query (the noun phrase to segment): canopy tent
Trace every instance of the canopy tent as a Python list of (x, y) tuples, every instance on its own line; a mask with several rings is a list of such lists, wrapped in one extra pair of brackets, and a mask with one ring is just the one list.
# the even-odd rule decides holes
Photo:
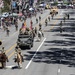
[(8, 17), (9, 15), (10, 14), (6, 12), (2, 14), (2, 17)]
[(17, 13), (13, 13), (8, 16), (18, 16), (18, 14)]
[(34, 8), (29, 8), (30, 11), (34, 10)]

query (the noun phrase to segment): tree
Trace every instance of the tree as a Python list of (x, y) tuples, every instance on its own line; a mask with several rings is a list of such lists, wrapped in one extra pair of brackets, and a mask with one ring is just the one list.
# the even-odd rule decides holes
[(6, 12), (10, 11), (10, 2), (12, 1), (8, 0), (3, 0), (4, 4), (4, 6), (1, 11), (2, 12)]

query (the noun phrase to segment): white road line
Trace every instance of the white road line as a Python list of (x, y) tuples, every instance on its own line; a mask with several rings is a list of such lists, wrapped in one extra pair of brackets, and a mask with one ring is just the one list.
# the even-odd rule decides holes
[(7, 69), (11, 69), (11, 68), (16, 66), (17, 65), (12, 65), (10, 66), (6, 66)]
[(43, 44), (46, 39), (46, 37), (42, 42), (40, 46), (38, 48), (33, 56), (25, 68), (26, 70), (28, 68), (36, 54), (39, 50)]
[(18, 33), (17, 31), (15, 32), (10, 36), (14, 36), (17, 32)]
[(58, 69), (58, 73), (60, 73), (60, 69)]

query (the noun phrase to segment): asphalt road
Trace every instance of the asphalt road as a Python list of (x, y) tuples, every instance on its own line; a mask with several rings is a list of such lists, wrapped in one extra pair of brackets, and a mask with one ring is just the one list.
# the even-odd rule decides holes
[[(3, 46), (5, 46), (6, 52), (9, 57), (9, 62), (7, 64), (7, 69), (0, 69), (0, 75), (74, 75), (75, 73), (75, 65), (74, 67), (75, 63), (74, 64), (75, 56), (75, 49), (74, 51), (75, 47), (74, 48), (75, 42), (74, 43), (75, 38), (74, 36), (75, 30), (75, 26), (74, 28), (75, 22), (74, 24), (75, 18), (75, 14), (74, 12), (75, 10), (70, 9), (62, 10), (63, 9), (59, 10), (59, 14), (53, 17), (55, 18), (49, 22), (48, 21), (48, 25), (49, 26), (45, 27), (44, 20), (46, 18), (49, 16), (49, 10), (44, 11), (44, 13), (42, 14), (38, 14), (37, 17), (40, 15), (41, 15), (42, 19), (41, 24), (42, 22), (42, 28), (45, 35), (42, 39), (41, 42), (38, 42), (36, 41), (37, 37), (35, 39), (33, 49), (32, 47), (29, 51), (29, 49), (24, 49), (23, 48), (22, 53), (24, 57), (23, 68), (21, 69), (19, 69), (15, 66), (17, 66), (17, 63), (14, 63), (14, 59), (13, 61), (14, 55), (14, 49), (18, 34), (18, 32), (16, 32), (14, 26), (10, 27), (11, 33), (10, 31), (10, 36), (8, 37), (4, 34), (7, 34), (1, 30), (0, 31), (0, 40), (1, 38), (3, 42)], [(64, 32), (60, 33), (60, 28), (59, 24), (61, 20), (62, 22), (63, 20), (64, 13), (68, 13), (66, 12), (70, 13), (70, 20), (66, 20), (65, 24), (64, 21), (63, 23), (63, 27), (62, 25), (63, 31)], [(38, 26), (35, 21), (35, 17), (33, 17), (32, 20), (34, 24), (34, 26)], [(27, 23), (28, 27), (30, 25), (29, 23), (30, 19), (27, 19)], [(19, 29), (21, 25), (21, 22), (19, 22)]]

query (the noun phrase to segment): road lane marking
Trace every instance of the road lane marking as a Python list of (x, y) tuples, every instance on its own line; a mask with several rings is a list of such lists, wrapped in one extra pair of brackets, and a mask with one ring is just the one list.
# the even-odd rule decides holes
[(15, 51), (13, 51), (8, 57), (8, 59), (12, 57), (14, 55)]
[(6, 69), (11, 69), (17, 65), (12, 65), (10, 66), (6, 66)]
[(58, 70), (58, 73), (60, 73), (60, 67)]
[(6, 54), (13, 49), (16, 45), (15, 43), (13, 46), (11, 46), (7, 51), (6, 49)]
[(46, 37), (42, 42), (40, 46), (38, 48), (33, 56), (25, 68), (26, 70), (28, 68), (32, 61), (35, 56), (43, 44), (46, 39)]

